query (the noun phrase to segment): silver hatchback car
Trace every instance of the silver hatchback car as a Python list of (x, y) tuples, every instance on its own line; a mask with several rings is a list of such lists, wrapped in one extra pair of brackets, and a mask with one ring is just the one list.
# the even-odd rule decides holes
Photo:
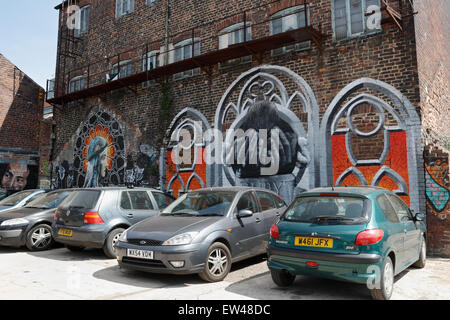
[(232, 263), (254, 256), (265, 253), (268, 241), (270, 228), (287, 206), (285, 202), (275, 193), (269, 190), (246, 187), (222, 187), (196, 190), (183, 195), (162, 211), (159, 215), (144, 220), (129, 228), (123, 233), (116, 244), (116, 253), (119, 265), (125, 268), (158, 273), (189, 274), (198, 273), (203, 280), (210, 282), (222, 281), (227, 275)]

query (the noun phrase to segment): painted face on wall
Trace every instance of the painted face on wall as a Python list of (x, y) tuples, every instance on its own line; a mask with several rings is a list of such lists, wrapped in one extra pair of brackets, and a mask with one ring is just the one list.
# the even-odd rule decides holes
[(10, 190), (23, 190), (27, 184), (27, 180), (29, 175), (29, 170), (27, 165), (25, 164), (10, 163), (2, 178), (2, 188)]

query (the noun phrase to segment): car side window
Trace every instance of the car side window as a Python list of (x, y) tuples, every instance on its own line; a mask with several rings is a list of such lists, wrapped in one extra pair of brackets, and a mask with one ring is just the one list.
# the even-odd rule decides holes
[(399, 219), (394, 209), (386, 195), (382, 194), (383, 195), (379, 195), (376, 199), (378, 205), (384, 214), (388, 221), (395, 223), (399, 223)]
[(136, 210), (149, 210), (154, 209), (152, 203), (148, 194), (146, 191), (128, 191), (132, 208)]
[(120, 206), (122, 209), (129, 210), (131, 209), (131, 203), (128, 194), (128, 192), (124, 191), (125, 192), (121, 192), (121, 197)]
[(276, 206), (271, 194), (270, 194), (266, 192), (257, 191), (256, 194), (259, 200), (259, 202), (261, 206), (261, 211), (264, 211), (274, 209), (276, 208)]
[(395, 211), (400, 221), (405, 222), (403, 221), (407, 221), (411, 219), (411, 217), (409, 214), (409, 210), (405, 204), (400, 199), (393, 195), (388, 195), (388, 196), (391, 201)]
[(242, 195), (238, 202), (236, 206), (235, 212), (237, 213), (241, 210), (250, 210), (254, 213), (258, 212), (256, 201), (254, 197), (251, 192), (246, 192), (246, 193)]
[(273, 199), (276, 206), (276, 208), (281, 208), (286, 206), (286, 205), (285, 201), (278, 197), (272, 194), (270, 194)]
[(43, 193), (38, 193), (34, 195), (27, 200), (25, 204), (26, 205), (32, 201), (44, 195), (46, 193), (41, 192)]
[(152, 193), (159, 208), (161, 209), (165, 208), (173, 201), (172, 198), (160, 192), (152, 192)]

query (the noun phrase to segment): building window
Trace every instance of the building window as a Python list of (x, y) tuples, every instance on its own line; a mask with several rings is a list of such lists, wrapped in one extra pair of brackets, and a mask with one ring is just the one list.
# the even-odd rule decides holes
[(146, 0), (146, 5), (149, 5), (157, 1), (158, 0)]
[[(306, 26), (305, 17), (304, 6), (296, 6), (278, 12), (271, 16), (271, 20), (270, 29), (271, 35), (273, 35), (305, 27)], [(286, 53), (292, 51), (297, 51), (309, 49), (311, 48), (311, 41), (305, 41), (299, 43), (272, 50), (272, 55), (278, 55)], [(309, 6), (307, 9), (307, 18), (309, 23)]]
[[(108, 82), (116, 80), (127, 77), (131, 75), (131, 66), (132, 68), (131, 60), (125, 60), (120, 62), (118, 65), (117, 63), (113, 65), (112, 72), (111, 74), (107, 74), (106, 77), (106, 81)], [(120, 66), (120, 74), (119, 71), (119, 64)]]
[(74, 30), (74, 36), (77, 37), (88, 33), (89, 25), (90, 6), (83, 6), (76, 14), (75, 18), (76, 23), (76, 27)]
[(85, 77), (83, 76), (79, 76), (72, 78), (69, 82), (69, 84), (68, 93), (72, 93), (85, 89)]
[(118, 18), (130, 13), (132, 13), (134, 10), (134, 4), (135, 0), (116, 0), (116, 18)]
[(159, 66), (158, 59), (159, 54), (159, 50), (155, 50), (147, 53), (147, 55), (144, 55), (143, 60), (143, 71), (151, 70)]
[(380, 31), (382, 29), (368, 29), (367, 22), (370, 16), (365, 16), (368, 7), (372, 5), (380, 6), (380, 0), (333, 0), (333, 16), (334, 36), (335, 40), (340, 40), (353, 37)]
[[(244, 24), (243, 22), (228, 27), (223, 29), (219, 33), (219, 49), (225, 49), (231, 45), (240, 43), (251, 40), (252, 35), (251, 28), (251, 23), (249, 22), (246, 23), (246, 28), (244, 28)], [(228, 60), (219, 64), (219, 68), (224, 68), (243, 63), (252, 62), (252, 55), (234, 59)]]
[[(173, 61), (176, 62), (191, 58), (194, 56), (200, 55), (200, 38), (194, 38), (194, 43), (192, 47), (192, 39), (188, 39), (175, 44), (173, 52), (174, 52), (174, 56)], [(177, 80), (192, 76), (199, 75), (200, 73), (200, 68), (193, 69), (178, 73), (174, 75), (174, 80)]]

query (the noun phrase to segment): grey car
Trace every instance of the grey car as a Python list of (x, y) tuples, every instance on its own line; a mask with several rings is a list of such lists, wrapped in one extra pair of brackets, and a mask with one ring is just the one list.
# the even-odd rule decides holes
[(30, 190), (25, 190), (17, 192), (12, 194), (0, 201), (0, 212), (2, 212), (13, 209), (19, 208), (24, 206), (28, 203), (41, 196), (50, 190), (36, 189), (28, 189)]
[(71, 190), (59, 190), (46, 193), (25, 205), (24, 207), (10, 210), (0, 213), (0, 246), (11, 246), (18, 247), (26, 245), (29, 250), (34, 251), (40, 251), (49, 249), (53, 244), (51, 225), (53, 221), (56, 208), (69, 194)]
[(87, 248), (102, 248), (106, 256), (110, 258), (115, 258), (114, 245), (123, 231), (139, 221), (158, 214), (160, 210), (164, 208), (173, 201), (173, 197), (167, 195), (156, 189), (145, 188), (103, 187), (101, 188), (86, 188), (74, 189), (73, 193), (58, 207), (52, 227), (55, 240), (65, 245), (69, 250), (78, 251)]
[(118, 262), (121, 267), (158, 273), (188, 274), (198, 273), (203, 280), (210, 282), (220, 281), (224, 279), (228, 273), (232, 263), (254, 256), (265, 253), (269, 235), (269, 229), (286, 207), (285, 202), (275, 193), (269, 190), (246, 187), (226, 187), (195, 190), (183, 195), (162, 211), (160, 215), (144, 220), (125, 231), (119, 239), (116, 245), (116, 251)]

